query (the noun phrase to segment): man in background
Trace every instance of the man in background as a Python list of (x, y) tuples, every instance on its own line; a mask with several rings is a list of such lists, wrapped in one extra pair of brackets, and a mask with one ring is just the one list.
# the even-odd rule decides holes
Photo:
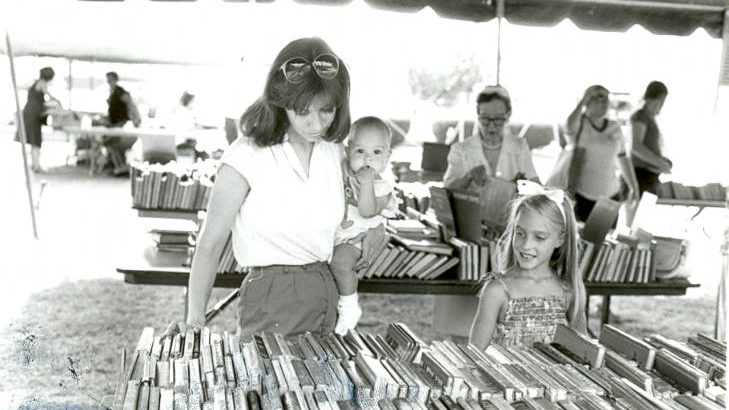
[[(138, 110), (129, 92), (122, 87), (118, 85), (119, 77), (117, 73), (112, 71), (105, 74), (109, 85), (110, 93), (107, 101), (108, 107), (107, 127), (123, 127), (130, 119), (135, 127), (141, 126), (141, 118)], [(116, 175), (122, 175), (128, 173), (129, 169), (125, 155), (126, 151), (135, 143), (137, 137), (129, 137), (116, 136), (112, 137), (104, 137), (103, 143), (107, 147), (112, 164), (114, 168), (112, 172)]]

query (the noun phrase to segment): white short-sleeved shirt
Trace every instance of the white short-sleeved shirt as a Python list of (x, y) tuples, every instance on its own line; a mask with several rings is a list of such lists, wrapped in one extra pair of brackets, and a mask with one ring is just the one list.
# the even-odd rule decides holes
[(308, 178), (286, 135), (283, 143), (267, 147), (257, 147), (251, 138), (243, 137), (237, 139), (229, 146), (221, 159), (222, 163), (228, 164), (245, 177), (250, 186), (250, 190), (237, 215), (232, 229), (233, 252), (238, 263), (244, 266), (301, 265), (319, 261), (329, 261), (333, 251), (335, 233), (342, 220), (344, 212), (344, 197), (341, 164), (344, 154), (342, 144), (322, 141), (314, 144)]

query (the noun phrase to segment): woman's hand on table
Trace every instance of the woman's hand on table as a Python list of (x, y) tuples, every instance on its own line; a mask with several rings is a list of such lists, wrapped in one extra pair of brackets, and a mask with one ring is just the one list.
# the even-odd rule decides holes
[(184, 335), (188, 329), (191, 329), (198, 333), (205, 324), (193, 324), (180, 320), (178, 321), (174, 321), (169, 324), (166, 329), (161, 336), (162, 338), (169, 337), (174, 337), (177, 333)]
[(361, 270), (370, 266), (381, 252), (386, 248), (389, 238), (385, 231), (384, 225), (381, 224), (376, 227), (370, 229), (362, 233), (353, 239), (352, 243), (361, 242), (362, 253), (360, 258), (355, 265), (355, 271)]

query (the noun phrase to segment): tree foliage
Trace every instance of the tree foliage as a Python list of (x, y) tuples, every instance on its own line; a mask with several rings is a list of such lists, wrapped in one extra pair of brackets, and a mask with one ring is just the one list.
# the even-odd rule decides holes
[(458, 95), (463, 92), (471, 92), (475, 84), (481, 82), (480, 65), (473, 54), (465, 55), (461, 54), (452, 59), (453, 64), (440, 64), (440, 68), (433, 65), (414, 67), (409, 68), (409, 84), (413, 95), (419, 99), (432, 100), (435, 104), (443, 106), (453, 106), (457, 101)]

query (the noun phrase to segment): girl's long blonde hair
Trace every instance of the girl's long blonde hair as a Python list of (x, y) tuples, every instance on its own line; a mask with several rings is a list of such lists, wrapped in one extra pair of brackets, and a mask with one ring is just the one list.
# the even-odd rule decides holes
[(554, 251), (549, 262), (550, 267), (562, 283), (570, 287), (573, 294), (571, 309), (570, 326), (576, 329), (585, 331), (586, 325), (585, 313), (586, 295), (584, 284), (578, 268), (578, 240), (577, 227), (572, 202), (566, 195), (561, 206), (544, 194), (518, 196), (511, 204), (510, 218), (506, 228), (498, 243), (498, 271), (505, 272), (516, 265), (513, 248), (513, 239), (515, 231), (517, 217), (525, 210), (530, 210), (548, 219), (559, 231), (564, 237), (563, 244)]

